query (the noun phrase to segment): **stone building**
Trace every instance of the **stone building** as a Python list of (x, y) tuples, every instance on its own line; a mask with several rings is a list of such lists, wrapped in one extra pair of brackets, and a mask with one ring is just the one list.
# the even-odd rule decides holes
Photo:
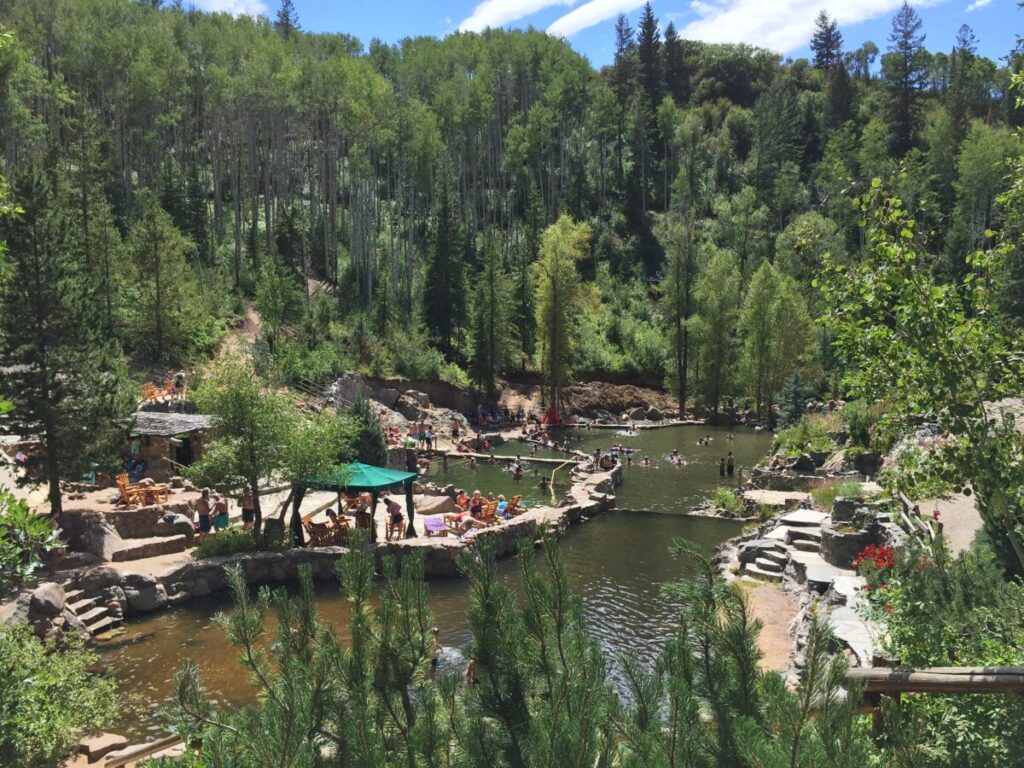
[(132, 457), (143, 461), (146, 466), (145, 476), (162, 482), (179, 473), (180, 468), (189, 466), (201, 457), (207, 432), (213, 422), (209, 415), (139, 411), (125, 422)]

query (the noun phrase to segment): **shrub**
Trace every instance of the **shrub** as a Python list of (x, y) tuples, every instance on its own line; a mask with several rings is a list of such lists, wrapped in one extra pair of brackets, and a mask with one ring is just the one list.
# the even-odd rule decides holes
[(27, 626), (7, 627), (0, 625), (0, 724), (0, 766), (54, 766), (63, 764), (80, 738), (109, 724), (117, 708), (114, 682), (95, 675), (92, 671), (97, 661), (95, 654), (86, 648), (83, 639), (76, 632), (66, 635), (60, 648), (40, 642)]
[[(889, 560), (882, 551), (866, 558), (859, 564), (871, 588), (868, 605), (879, 621), (885, 625), (886, 649), (903, 665), (911, 667), (980, 666), (1015, 666), (1024, 664), (1024, 585), (1017, 581), (1007, 581), (989, 546), (982, 543), (956, 559), (952, 559), (941, 540), (928, 549), (914, 542), (895, 551)], [(927, 744), (930, 758), (920, 765), (965, 766), (1003, 766), (1024, 764), (1024, 701), (1017, 695), (901, 696), (901, 718), (915, 725), (921, 743)]]
[(276, 551), (288, 548), (285, 541), (280, 538), (272, 538), (266, 535), (256, 536), (251, 532), (238, 527), (232, 527), (208, 536), (199, 544), (194, 553), (194, 558), (201, 559), (257, 551)]
[(776, 451), (781, 451), (788, 457), (794, 458), (809, 451), (830, 451), (836, 446), (829, 434), (838, 431), (839, 419), (836, 414), (811, 414), (803, 417), (795, 424), (776, 433), (774, 444)]
[(722, 510), (730, 515), (738, 515), (742, 510), (742, 502), (733, 491), (728, 488), (719, 486), (713, 493), (711, 499), (713, 505), (718, 509)]

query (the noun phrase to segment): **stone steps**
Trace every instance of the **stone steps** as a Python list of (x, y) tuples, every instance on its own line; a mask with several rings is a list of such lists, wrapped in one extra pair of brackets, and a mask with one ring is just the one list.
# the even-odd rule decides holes
[(113, 628), (120, 624), (120, 621), (115, 619), (108, 615), (105, 615), (92, 624), (86, 626), (91, 636), (94, 636)]
[(773, 582), (777, 583), (782, 581), (783, 576), (781, 572), (760, 569), (756, 564), (747, 564), (744, 568), (743, 575), (762, 581), (769, 582)]
[(114, 551), (111, 558), (114, 563), (147, 558), (168, 554), (182, 552), (187, 548), (186, 537), (183, 533), (173, 536), (165, 537), (139, 538), (127, 539), (122, 547)]
[(792, 546), (797, 550), (804, 552), (812, 552), (816, 553), (819, 551), (820, 541), (809, 539), (797, 539), (793, 541)]
[(776, 561), (765, 557), (759, 557), (754, 561), (754, 565), (760, 570), (776, 573), (781, 573), (783, 569), (783, 565)]
[(79, 617), (91, 608), (96, 605), (96, 598), (84, 598), (73, 602), (69, 601), (65, 604), (69, 608)]
[(96, 606), (83, 613), (77, 614), (79, 619), (88, 627), (97, 621), (102, 617), (108, 615), (108, 609), (104, 606)]
[(784, 567), (789, 562), (789, 556), (788, 552), (780, 548), (774, 549), (762, 549), (760, 553), (760, 557)]
[(84, 597), (85, 593), (82, 589), (74, 589), (72, 590), (65, 590), (65, 597), (66, 603), (71, 604), (80, 599)]
[(816, 543), (820, 543), (821, 537), (821, 528), (801, 528), (793, 529), (791, 528), (789, 533), (791, 542), (794, 543), (801, 540), (812, 541)]

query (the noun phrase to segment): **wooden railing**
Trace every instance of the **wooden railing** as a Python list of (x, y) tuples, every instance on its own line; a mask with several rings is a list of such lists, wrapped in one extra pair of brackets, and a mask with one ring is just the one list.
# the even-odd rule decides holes
[(869, 697), (881, 695), (897, 695), (905, 693), (950, 694), (1024, 694), (1024, 667), (936, 667), (919, 669), (857, 668), (848, 670), (846, 680), (865, 684), (865, 694)]
[(901, 491), (896, 491), (895, 496), (899, 504), (896, 522), (908, 535), (922, 539), (926, 544), (930, 544), (942, 536), (942, 524), (936, 520), (931, 520), (922, 516), (919, 507), (915, 504)]

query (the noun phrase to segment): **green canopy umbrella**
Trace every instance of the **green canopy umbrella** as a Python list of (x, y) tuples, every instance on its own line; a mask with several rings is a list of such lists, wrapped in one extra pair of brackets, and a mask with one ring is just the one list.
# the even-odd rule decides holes
[(359, 462), (354, 462), (348, 465), (336, 466), (322, 474), (303, 482), (307, 487), (339, 491), (343, 490), (373, 493), (373, 499), (371, 515), (371, 538), (376, 540), (376, 530), (372, 517), (376, 509), (379, 491), (404, 486), (408, 515), (407, 538), (415, 537), (412, 484), (418, 477), (417, 473), (401, 471), (369, 465)]

